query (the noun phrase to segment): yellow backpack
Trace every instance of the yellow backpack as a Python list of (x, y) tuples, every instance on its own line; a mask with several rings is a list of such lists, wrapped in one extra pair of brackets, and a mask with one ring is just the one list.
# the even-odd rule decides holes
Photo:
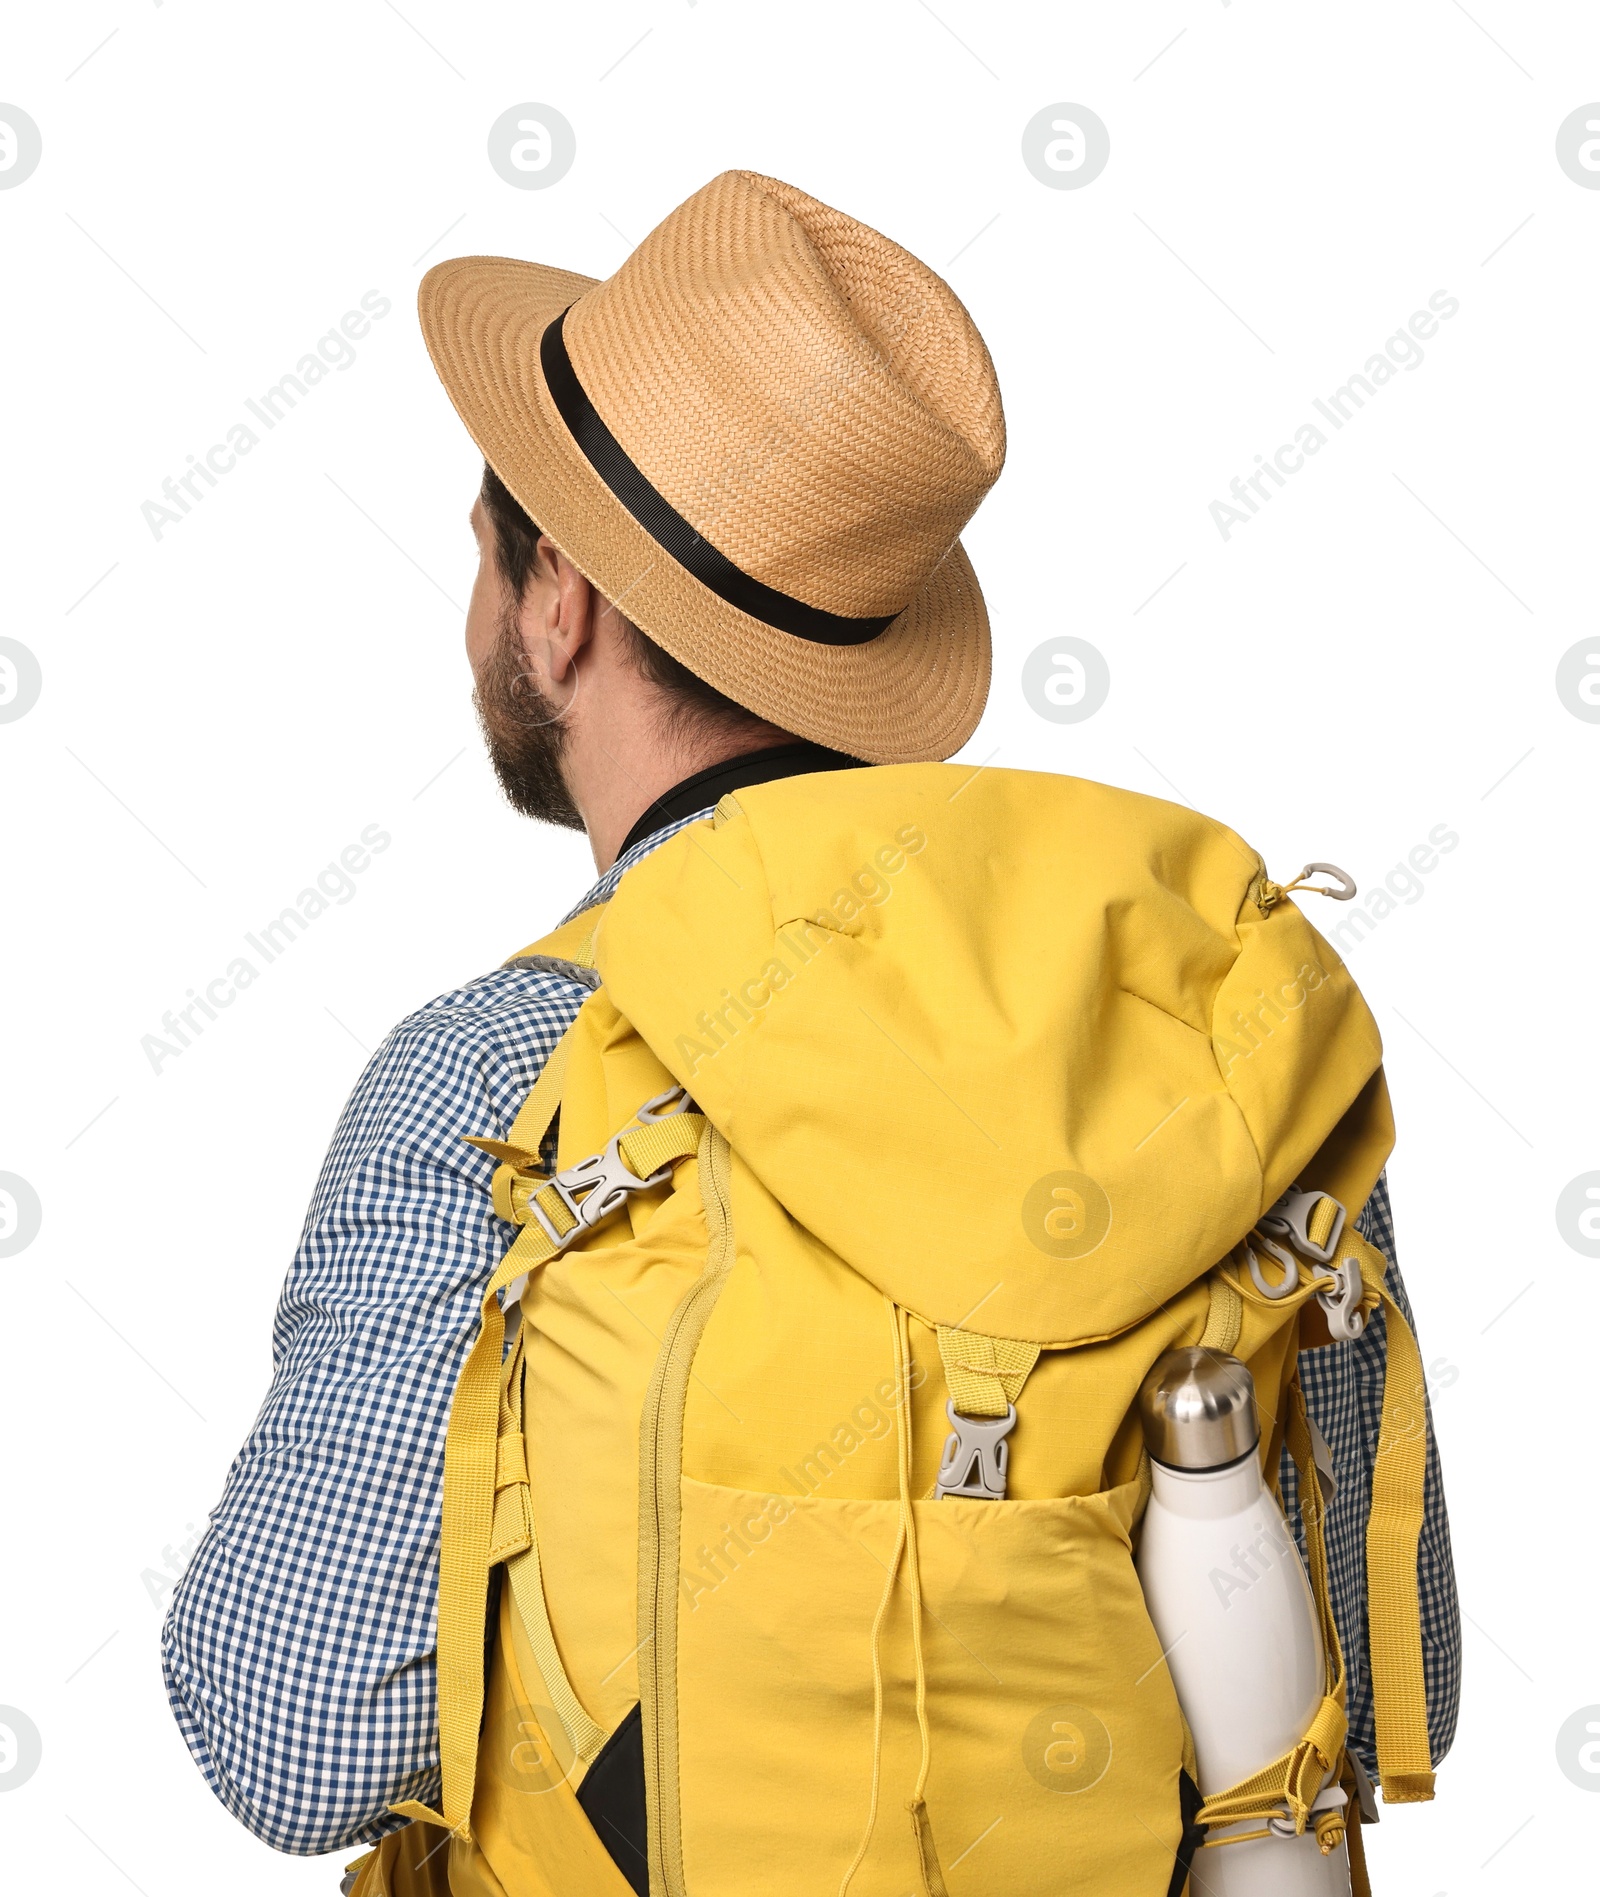
[[(1425, 1448), (1421, 1364), (1376, 1252), (1353, 1229), (1393, 1142), (1376, 1025), (1340, 961), (1235, 834), (1180, 807), (1074, 779), (920, 764), (792, 779), (743, 791), (629, 871), (614, 898), (534, 946), (599, 977), (504, 1141), (492, 1140), (495, 1210), (522, 1229), (490, 1285), (447, 1433), (438, 1634), (442, 1807), (397, 1806), (412, 1822), (359, 1864), (356, 1897), (627, 1897), (943, 1897), (946, 1892), (1178, 1897), (1208, 1827), (1285, 1816), (1332, 1848), (1346, 1819), (1311, 1807), (1326, 1782), (1354, 1783), (1297, 1350), (1330, 1343), (1355, 1306), (1387, 1310), (1389, 1365), (1368, 1538), (1370, 1657), (1385, 1800), (1432, 1797), (1416, 1580)], [(1246, 1784), (1200, 1804), (1192, 1748), (1132, 1562), (1148, 1479), (1135, 1398), (1158, 1356), (1196, 1341), (1236, 1352), (1254, 1372), (1269, 1481), (1285, 1441), (1298, 1460), (1310, 1567), (1329, 1652), (1326, 1698), (1301, 1744)], [(558, 1176), (538, 1157), (559, 1105)], [(1016, 1413), (1000, 1455), (982, 1428)], [(1339, 1277), (1320, 1261), (1343, 1223)], [(1365, 1889), (1352, 1799), (1352, 1864)]]

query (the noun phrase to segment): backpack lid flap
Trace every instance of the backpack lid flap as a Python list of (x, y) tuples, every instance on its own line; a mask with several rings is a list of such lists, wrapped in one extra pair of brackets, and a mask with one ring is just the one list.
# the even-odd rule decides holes
[(1376, 1023), (1339, 959), (1289, 900), (1261, 904), (1262, 862), (1233, 832), (1182, 807), (1078, 779), (923, 763), (785, 779), (741, 791), (712, 824), (690, 826), (629, 872), (602, 917), (595, 956), (611, 998), (765, 1186), (798, 1221), (889, 1296), (936, 1324), (958, 1325), (980, 1309), (984, 1332), (1049, 1344), (1084, 1342), (1136, 1323), (1220, 1260), (1291, 1183), (1332, 1193), (1354, 1210), (1374, 1185), (1393, 1140)]

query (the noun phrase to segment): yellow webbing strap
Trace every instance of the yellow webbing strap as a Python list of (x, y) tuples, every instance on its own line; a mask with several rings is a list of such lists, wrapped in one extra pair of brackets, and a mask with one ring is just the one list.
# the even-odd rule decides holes
[(1313, 1245), (1320, 1250), (1325, 1246), (1338, 1215), (1343, 1208), (1340, 1201), (1325, 1193), (1320, 1197), (1307, 1222), (1307, 1235)]
[[(500, 1468), (499, 1419), (505, 1327), (499, 1292), (552, 1258), (561, 1248), (536, 1221), (525, 1224), (484, 1289), (478, 1335), (459, 1374), (447, 1432), (441, 1527), (437, 1653), (442, 1815), (414, 1800), (390, 1808), (400, 1816), (446, 1826), (468, 1837), (484, 1691), (484, 1637), (497, 1476)], [(536, 1151), (557, 1106), (568, 1055), (571, 1029), (551, 1056), (512, 1129), (523, 1149)], [(689, 1118), (703, 1125), (702, 1116), (683, 1114), (658, 1124), (661, 1131)], [(561, 1206), (568, 1230), (575, 1223)]]
[(525, 1336), (520, 1332), (507, 1357), (501, 1381), (494, 1502), (488, 1560), (490, 1567), (506, 1561), (526, 1548), (531, 1536), (531, 1501), (522, 1418), (523, 1365)]
[(581, 968), (593, 968), (595, 960), (595, 941), (606, 904), (602, 902), (593, 905), (573, 916), (557, 928), (519, 950), (502, 965), (509, 967), (527, 958), (543, 957), (570, 962)]
[(1385, 1803), (1423, 1802), (1434, 1797), (1417, 1572), (1418, 1548), (1424, 1515), (1427, 1438), (1426, 1386), (1420, 1354), (1414, 1335), (1385, 1283), (1386, 1260), (1353, 1228), (1341, 1241), (1341, 1251), (1359, 1257), (1364, 1283), (1386, 1309), (1387, 1362), (1381, 1423), (1373, 1471), (1367, 1541), (1368, 1615), (1370, 1662), (1380, 1783)]
[[(398, 1815), (448, 1827), (468, 1837), (484, 1688), (484, 1630), (487, 1612), (489, 1561), (499, 1459), (499, 1406), (505, 1325), (499, 1294), (504, 1287), (552, 1257), (558, 1248), (536, 1223), (524, 1227), (488, 1282), (482, 1299), (479, 1332), (459, 1374), (447, 1430), (442, 1510), (436, 1647), (443, 1813), (413, 1800), (391, 1807)], [(557, 1107), (573, 1034), (571, 1028), (555, 1048), (511, 1129), (535, 1152)]]
[[(1286, 1439), (1300, 1476), (1299, 1491), (1313, 1595), (1319, 1615), (1326, 1658), (1325, 1695), (1304, 1736), (1292, 1749), (1251, 1777), (1204, 1800), (1196, 1822), (1213, 1830), (1251, 1819), (1265, 1819), (1286, 1813), (1293, 1819), (1297, 1835), (1311, 1824), (1327, 1851), (1336, 1845), (1335, 1824), (1313, 1820), (1310, 1806), (1342, 1759), (1347, 1727), (1345, 1671), (1328, 1583), (1325, 1535), (1326, 1505), (1316, 1476), (1312, 1443), (1298, 1376), (1290, 1384)], [(1226, 1844), (1226, 1839), (1207, 1839), (1207, 1844)]]
[[(527, 1512), (528, 1546), (505, 1563), (516, 1607), (551, 1705), (562, 1723), (576, 1755), (575, 1766), (586, 1768), (604, 1744), (608, 1734), (589, 1715), (577, 1698), (561, 1660), (549, 1616), (542, 1576), (536, 1525), (530, 1496)], [(520, 1419), (523, 1406), (520, 1396), (516, 1408)], [(514, 1440), (521, 1446), (524, 1440), (519, 1430)]]
[(463, 1136), (469, 1142), (502, 1162), (495, 1173), (493, 1189), (496, 1215), (511, 1223), (510, 1187), (518, 1169), (539, 1164), (539, 1149), (556, 1111), (570, 1055), (572, 1032), (571, 1028), (557, 1043), (514, 1119), (505, 1140), (474, 1136)]
[(496, 1492), (518, 1484), (526, 1484), (529, 1480), (524, 1439), (519, 1430), (500, 1434), (497, 1444)]
[(482, 1305), (479, 1332), (458, 1379), (447, 1432), (441, 1527), (437, 1655), (443, 1814), (412, 1800), (392, 1808), (398, 1815), (444, 1825), (467, 1837), (483, 1698), (483, 1656), (491, 1537), (498, 1461), (497, 1402), (505, 1324), (498, 1294), (505, 1286), (552, 1255), (555, 1249), (537, 1226), (526, 1227), (488, 1282)]
[(662, 1166), (696, 1152), (705, 1123), (703, 1115), (693, 1111), (684, 1111), (639, 1127), (623, 1135), (619, 1142), (619, 1155), (637, 1177), (645, 1178)]
[(1231, 1354), (1240, 1339), (1243, 1322), (1243, 1299), (1236, 1287), (1218, 1270), (1212, 1273), (1209, 1280), (1210, 1305), (1206, 1324), (1199, 1340), (1200, 1347)]
[(1039, 1344), (989, 1336), (957, 1327), (939, 1326), (936, 1331), (949, 1396), (959, 1414), (975, 1417), (1005, 1417), (1042, 1352)]

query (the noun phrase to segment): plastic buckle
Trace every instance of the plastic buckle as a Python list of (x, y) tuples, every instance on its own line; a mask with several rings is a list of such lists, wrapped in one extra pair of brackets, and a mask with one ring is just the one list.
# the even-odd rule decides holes
[[(668, 1181), (673, 1170), (670, 1162), (644, 1178), (634, 1174), (620, 1155), (620, 1141), (634, 1129), (631, 1125), (612, 1137), (604, 1149), (555, 1174), (549, 1182), (575, 1221), (565, 1235), (559, 1234), (533, 1196), (528, 1201), (529, 1211), (559, 1251), (622, 1208), (629, 1194), (649, 1189)], [(650, 1098), (638, 1111), (634, 1119), (641, 1125), (653, 1124), (687, 1110), (690, 1103), (686, 1089), (676, 1086)]]
[(1365, 1288), (1357, 1258), (1350, 1258), (1331, 1268), (1336, 1288), (1317, 1292), (1317, 1301), (1326, 1315), (1329, 1330), (1335, 1341), (1352, 1342), (1362, 1334), (1366, 1326), (1366, 1314), (1361, 1308)]
[[(1305, 1191), (1293, 1185), (1283, 1193), (1275, 1204), (1257, 1222), (1261, 1229), (1287, 1239), (1304, 1255), (1321, 1265), (1331, 1265), (1344, 1230), (1346, 1215), (1344, 1205), (1329, 1194)], [(1327, 1239), (1320, 1247), (1311, 1241), (1307, 1230), (1311, 1215), (1323, 1199), (1328, 1199), (1336, 1208), (1334, 1223)]]
[(949, 1497), (990, 1500), (1006, 1498), (1009, 1447), (1005, 1439), (1017, 1423), (1017, 1408), (1011, 1403), (1004, 1418), (978, 1418), (959, 1413), (949, 1399), (945, 1408), (953, 1430), (944, 1445), (934, 1499)]
[(689, 1110), (693, 1104), (686, 1089), (681, 1086), (674, 1086), (648, 1100), (639, 1108), (635, 1117), (640, 1125), (654, 1124)]
[[(1247, 1241), (1245, 1248), (1250, 1276), (1258, 1292), (1266, 1299), (1275, 1301), (1288, 1297), (1299, 1287), (1299, 1263), (1293, 1254), (1270, 1239), (1257, 1234), (1253, 1243)], [(1264, 1277), (1255, 1248), (1256, 1244), (1282, 1266), (1284, 1275), (1280, 1282), (1273, 1284)]]

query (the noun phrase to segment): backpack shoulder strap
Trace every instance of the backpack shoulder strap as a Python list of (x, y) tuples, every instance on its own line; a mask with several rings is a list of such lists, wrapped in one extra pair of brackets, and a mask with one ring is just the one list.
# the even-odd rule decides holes
[[(508, 958), (502, 966), (555, 966), (551, 972), (563, 972), (562, 964), (580, 979), (594, 970), (594, 946), (596, 933), (606, 904), (602, 902), (590, 906)], [(598, 985), (597, 977), (585, 980), (584, 985), (592, 987)]]
[[(497, 1493), (516, 1484), (518, 1469), (502, 1466), (500, 1411), (505, 1364), (506, 1321), (500, 1293), (516, 1296), (525, 1279), (619, 1207), (628, 1193), (665, 1183), (675, 1163), (694, 1154), (706, 1122), (678, 1091), (645, 1102), (601, 1152), (549, 1180), (536, 1171), (538, 1148), (558, 1107), (582, 1013), (552, 1052), (511, 1130), (512, 1141), (471, 1140), (500, 1160), (494, 1189), (497, 1211), (503, 1203), (520, 1233), (483, 1290), (478, 1331), (458, 1378), (446, 1436), (440, 1540), (437, 1652), (442, 1810), (437, 1813), (415, 1800), (390, 1807), (398, 1815), (449, 1828), (468, 1840), (484, 1701), (485, 1628)], [(529, 1563), (511, 1577), (520, 1607), (533, 1574)], [(580, 1725), (576, 1745), (594, 1737)]]

